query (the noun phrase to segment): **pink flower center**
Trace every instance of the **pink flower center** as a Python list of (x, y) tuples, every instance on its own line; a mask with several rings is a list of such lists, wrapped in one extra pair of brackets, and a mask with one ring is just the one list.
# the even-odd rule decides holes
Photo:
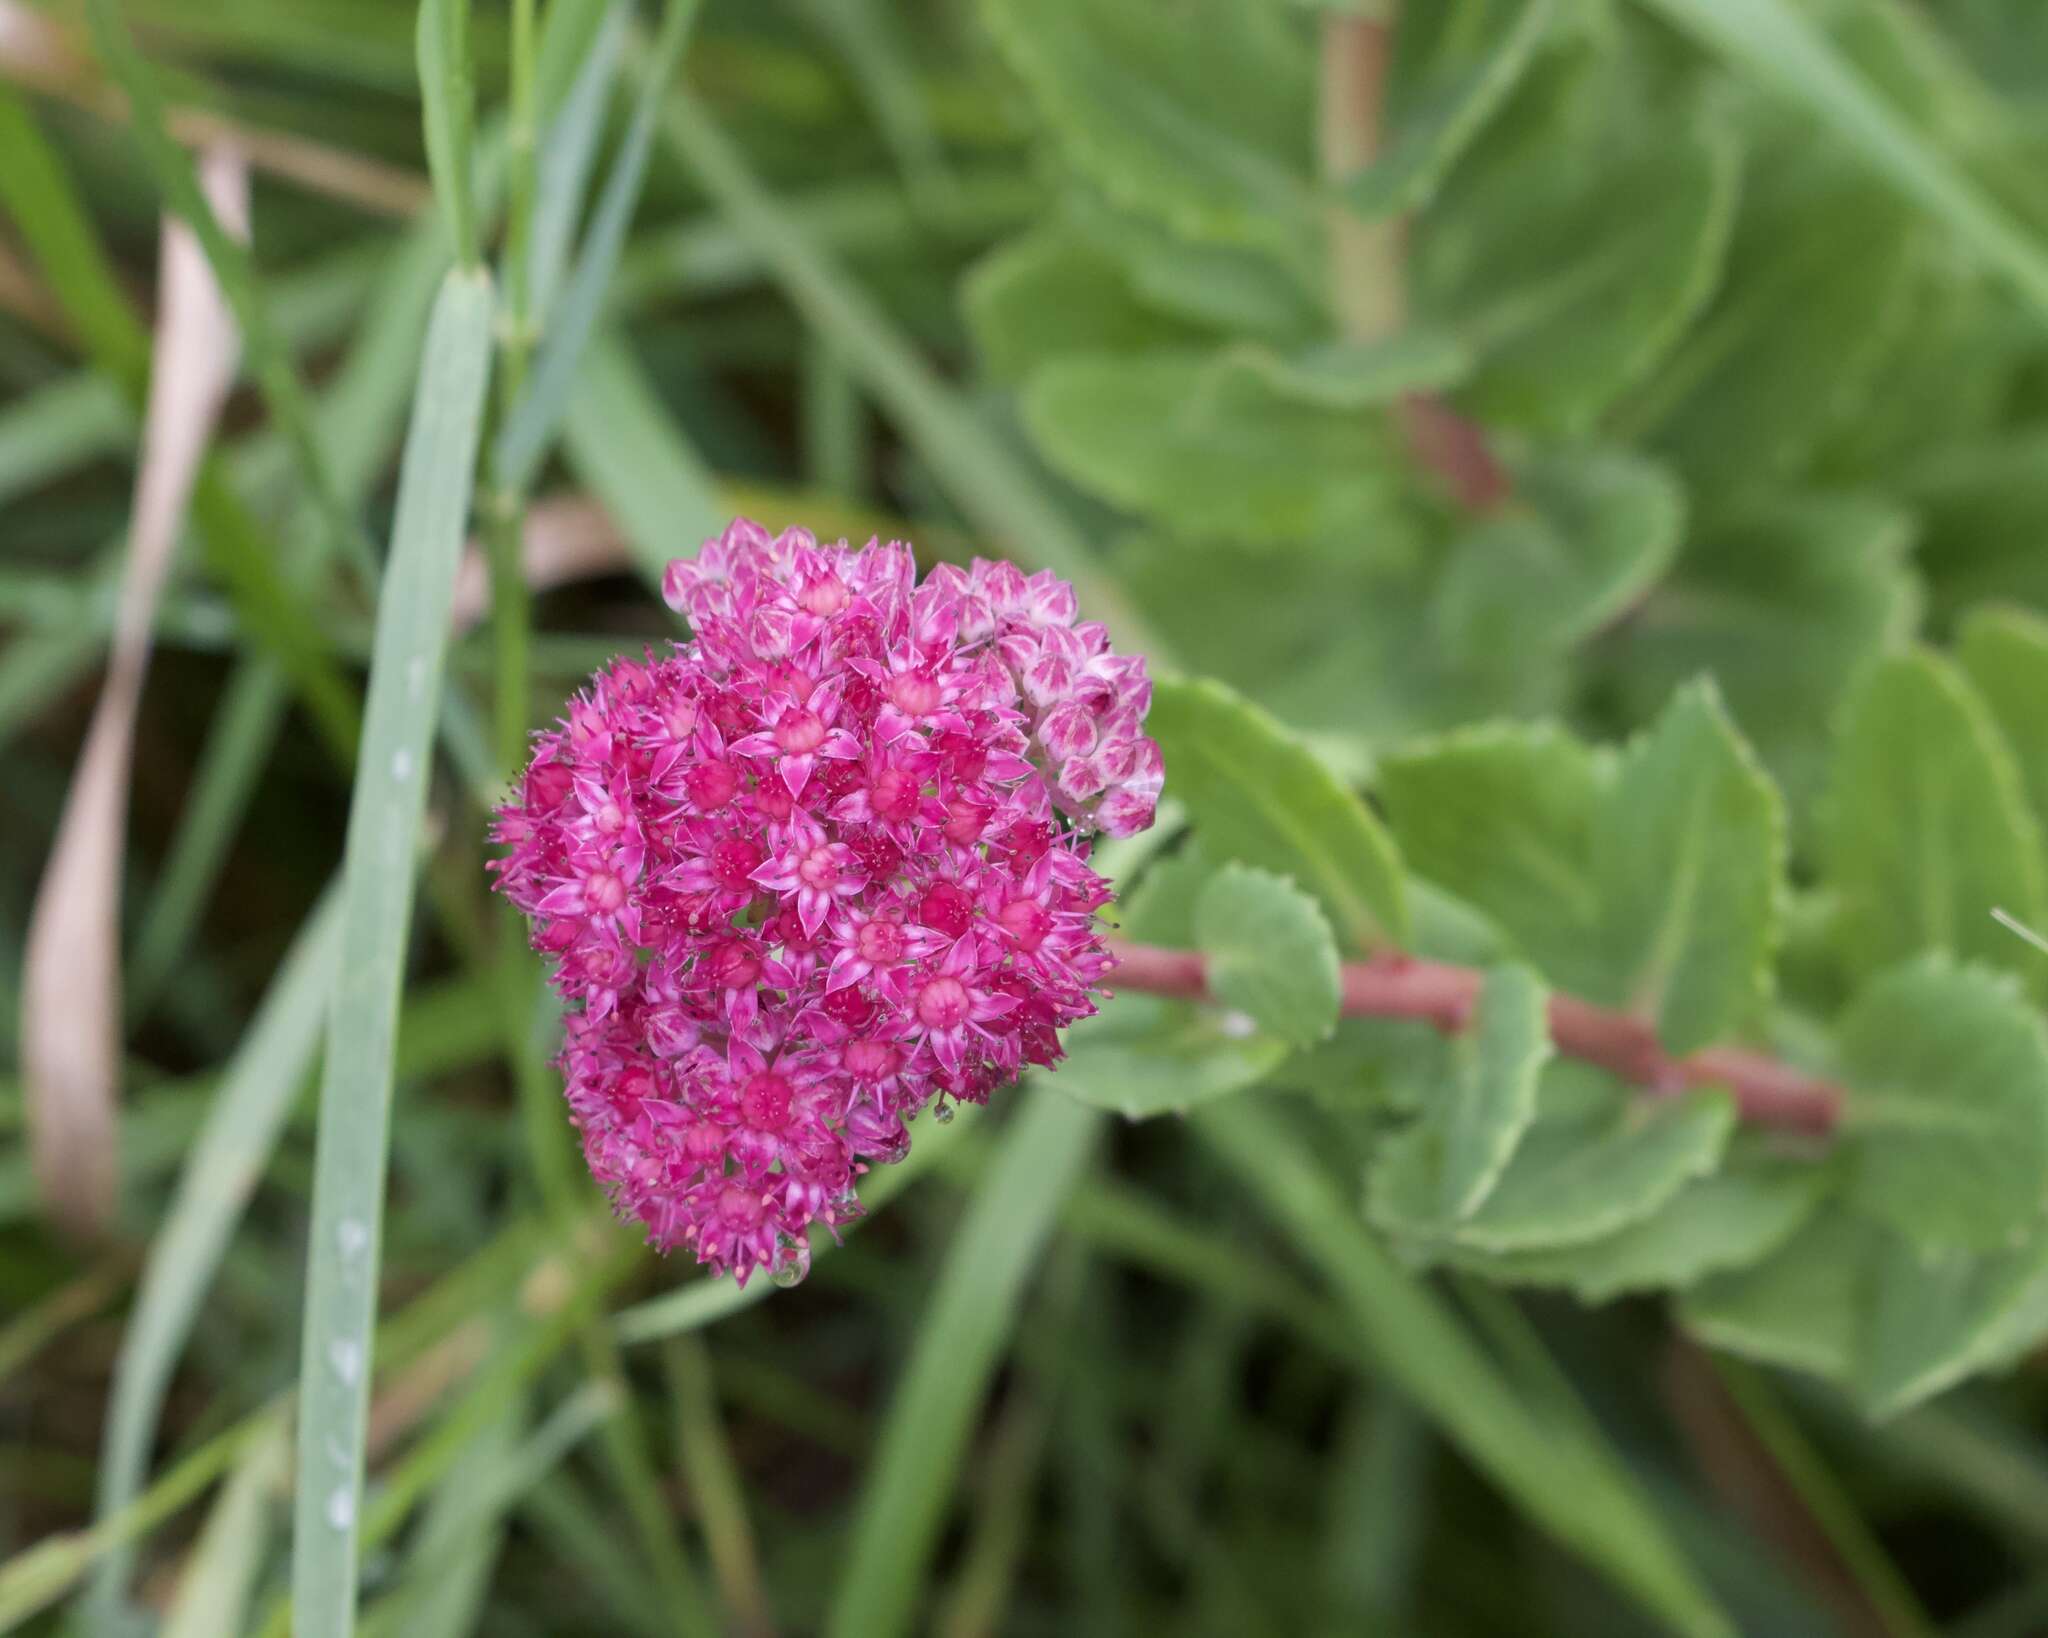
[(798, 755), (811, 752), (822, 742), (826, 734), (825, 724), (818, 714), (807, 709), (799, 709), (785, 714), (774, 729), (774, 737), (778, 746), (785, 754)]
[(1020, 949), (1027, 952), (1035, 951), (1053, 929), (1053, 918), (1045, 908), (1032, 899), (1018, 899), (1006, 904), (997, 917), (999, 924)]
[(559, 806), (566, 798), (573, 786), (574, 776), (570, 768), (559, 761), (535, 765), (528, 774), (526, 785), (528, 806), (541, 811), (549, 811)]
[(761, 864), (765, 854), (759, 846), (747, 838), (729, 837), (714, 845), (711, 857), (711, 873), (717, 885), (728, 891), (743, 892), (751, 888), (751, 875)]
[(967, 846), (979, 840), (986, 825), (990, 809), (967, 798), (956, 798), (948, 803), (948, 819), (943, 831), (946, 839), (958, 845)]
[(639, 1101), (653, 1095), (656, 1089), (653, 1076), (643, 1069), (635, 1069), (626, 1072), (616, 1085), (619, 1096), (632, 1100)]
[(727, 1136), (724, 1130), (713, 1122), (699, 1121), (684, 1129), (683, 1148), (686, 1156), (700, 1164), (710, 1160), (722, 1158), (726, 1152)]
[(809, 614), (828, 619), (845, 607), (850, 597), (848, 590), (836, 574), (828, 571), (807, 581), (799, 594), (798, 602)]
[(625, 817), (617, 804), (608, 800), (592, 816), (593, 825), (601, 834), (614, 834), (624, 827)]
[(910, 672), (897, 675), (889, 684), (888, 691), (891, 701), (905, 714), (915, 717), (927, 715), (937, 709), (942, 699), (942, 690), (936, 679), (927, 672)]
[(707, 762), (693, 767), (684, 777), (684, 790), (692, 805), (701, 811), (713, 811), (730, 800), (738, 788), (738, 775), (723, 762)]
[(948, 975), (942, 975), (928, 982), (917, 995), (916, 1008), (919, 1019), (931, 1029), (950, 1029), (965, 1023), (971, 1010), (970, 1000), (966, 987), (959, 979)]
[(799, 878), (805, 886), (828, 893), (840, 882), (841, 868), (834, 847), (828, 843), (811, 849), (799, 864)]
[(905, 943), (901, 927), (894, 922), (875, 920), (863, 925), (856, 938), (856, 950), (861, 959), (875, 966), (893, 965), (902, 959)]
[(886, 767), (877, 776), (869, 792), (870, 805), (876, 816), (886, 822), (897, 823), (908, 821), (916, 814), (919, 791), (918, 783), (900, 769)]
[(971, 921), (972, 901), (962, 889), (951, 883), (940, 881), (927, 890), (920, 903), (919, 918), (923, 925), (951, 938), (958, 938), (966, 933)]
[(847, 1071), (858, 1079), (870, 1081), (883, 1079), (895, 1071), (900, 1061), (900, 1052), (889, 1042), (868, 1039), (854, 1039), (843, 1048), (842, 1060)]
[(626, 885), (619, 875), (600, 869), (585, 879), (583, 893), (585, 905), (594, 913), (607, 914), (617, 911), (626, 899)]
[(721, 987), (732, 989), (743, 988), (753, 983), (759, 974), (760, 964), (741, 943), (734, 941), (720, 945), (709, 957), (711, 975)]
[(717, 1207), (719, 1215), (727, 1224), (737, 1228), (751, 1227), (760, 1221), (763, 1209), (757, 1192), (735, 1185), (728, 1185), (718, 1194)]
[(790, 1083), (783, 1077), (772, 1072), (762, 1072), (751, 1077), (746, 1083), (742, 1096), (742, 1112), (749, 1126), (766, 1131), (780, 1130), (789, 1117), (792, 1093)]

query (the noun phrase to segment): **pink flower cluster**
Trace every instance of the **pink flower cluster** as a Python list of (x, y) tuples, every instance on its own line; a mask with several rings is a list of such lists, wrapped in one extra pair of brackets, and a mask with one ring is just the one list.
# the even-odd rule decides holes
[(695, 634), (664, 657), (615, 661), (539, 740), (517, 797), (497, 815), (497, 885), (524, 914), (569, 1006), (564, 1057), (568, 1101), (593, 1174), (661, 1249), (686, 1246), (715, 1271), (801, 1278), (812, 1222), (835, 1228), (857, 1215), (856, 1176), (908, 1152), (907, 1120), (935, 1099), (939, 1119), (1061, 1055), (1058, 1030), (1094, 1010), (1089, 993), (1112, 964), (1093, 919), (1109, 890), (1088, 864), (1089, 831), (1125, 836), (1150, 824), (1163, 776), (1158, 747), (1141, 733), (1150, 690), (1142, 660), (1111, 654), (1102, 625), (1079, 621), (1071, 586), (1002, 562), (936, 567), (920, 586), (910, 548), (894, 543), (855, 550), (738, 520), (694, 559), (670, 564), (664, 593)]

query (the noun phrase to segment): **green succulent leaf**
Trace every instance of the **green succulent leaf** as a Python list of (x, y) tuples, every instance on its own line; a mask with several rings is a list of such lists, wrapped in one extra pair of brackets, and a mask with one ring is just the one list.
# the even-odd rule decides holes
[(1279, 390), (1266, 372), (1225, 355), (1161, 352), (1135, 356), (1069, 356), (1035, 370), (1022, 397), (1024, 424), (1049, 463), (1078, 487), (1116, 506), (1150, 517), (1192, 536), (1283, 544), (1325, 537), (1369, 539), (1382, 526), (1401, 496), (1404, 477), (1396, 435), (1381, 408), (1330, 409)]
[(1426, 203), (1457, 158), (1510, 93), (1542, 37), (1553, 10), (1551, 0), (1448, 0), (1410, 10), (1396, 31), (1385, 139), (1380, 157), (1341, 185), (1345, 204), (1363, 216), (1376, 217), (1411, 211)]
[(1286, 878), (1234, 862), (1221, 868), (1202, 890), (1194, 911), (1196, 943), (1205, 956), (1208, 985), (1220, 1002), (1250, 1017), (1260, 1030), (1298, 1048), (1309, 1048), (1333, 1035), (1340, 1001), (1340, 962), (1329, 924), (1317, 902)]
[(1841, 1024), (1842, 1071), (1851, 1092), (1843, 1138), (1848, 1198), (1927, 1254), (2005, 1248), (2036, 1225), (2048, 1203), (2048, 1047), (2039, 1018), (2012, 980), (1929, 956), (1881, 976), (1863, 991)]
[(1217, 683), (1162, 679), (1156, 686), (1147, 727), (1162, 747), (1168, 771), (1168, 794), (1185, 804), (1206, 857), (1284, 871), (1320, 902), (1342, 944), (1354, 950), (1405, 944), (1409, 928), (1399, 856), (1386, 832), (1360, 798), (1340, 784), (1314, 754), (1263, 711)]
[(1245, 1028), (1242, 1019), (1220, 1009), (1129, 993), (1105, 1003), (1100, 1013), (1069, 1028), (1064, 1039), (1068, 1055), (1048, 1084), (1079, 1101), (1136, 1120), (1187, 1109), (1256, 1086), (1276, 1070), (1290, 1053), (1286, 1041)]
[(1958, 636), (1957, 659), (1991, 712), (2017, 764), (2037, 828), (2048, 821), (2048, 622), (2025, 610), (2001, 607), (1978, 610), (1964, 622)]
[(1388, 1141), (1372, 1173), (1369, 1206), (1376, 1220), (1411, 1232), (1448, 1233), (1484, 1205), (1537, 1114), (1539, 1077), (1552, 1052), (1546, 1017), (1547, 990), (1529, 969), (1505, 965), (1487, 973), (1470, 1026), (1451, 1037), (1423, 1038), (1434, 1050), (1407, 1071), (1418, 1089), (1420, 1113), (1409, 1128)]
[[(1735, 1108), (1725, 1092), (1702, 1091), (1654, 1099), (1598, 1070), (1570, 1060), (1555, 1060), (1543, 1071), (1538, 1090), (1537, 1117), (1480, 1207), (1453, 1228), (1447, 1238), (1455, 1245), (1498, 1254), (1570, 1246), (1596, 1241), (1639, 1223), (1667, 1205), (1689, 1183), (1718, 1167), (1734, 1126)], [(1400, 1213), (1411, 1202), (1377, 1186), (1370, 1198), (1386, 1227), (1412, 1232), (1419, 1227)]]
[(990, 374), (1005, 382), (1022, 381), (1039, 363), (1068, 354), (1118, 355), (1201, 345), (1203, 332), (1140, 302), (1120, 264), (1074, 232), (1056, 228), (1037, 230), (994, 251), (973, 270), (963, 288), (964, 313)]
[(1841, 1382), (1852, 1373), (1861, 1340), (1868, 1265), (1880, 1249), (1879, 1230), (1848, 1212), (1817, 1212), (1806, 1225), (1759, 1263), (1732, 1272), (1713, 1275), (1690, 1288), (1680, 1298), (1679, 1315), (1686, 1326), (1708, 1344), (1764, 1363), (1795, 1368)]
[(1866, 975), (1930, 949), (2017, 968), (2029, 960), (2026, 949), (1990, 919), (1995, 907), (2038, 925), (2043, 897), (2039, 839), (2012, 757), (1983, 701), (1955, 665), (1929, 652), (1917, 651), (1884, 659), (1855, 693), (1837, 750), (1824, 823), (1829, 882), (1839, 900), (1837, 952), (1849, 971)]
[(1777, 792), (1734, 727), (1711, 684), (1694, 684), (1680, 690), (1653, 730), (1628, 748), (1592, 829), (1593, 867), (1602, 905), (1606, 959), (1615, 981), (1607, 997), (1655, 1018), (1663, 1045), (1679, 1054), (1709, 1044), (1747, 1018), (1769, 995), (1786, 849), (1782, 808)]

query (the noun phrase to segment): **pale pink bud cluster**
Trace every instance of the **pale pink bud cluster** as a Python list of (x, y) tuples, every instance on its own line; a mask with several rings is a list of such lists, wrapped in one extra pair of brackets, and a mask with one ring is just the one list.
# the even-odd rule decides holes
[(1163, 775), (1157, 746), (1141, 732), (1150, 692), (1143, 661), (1111, 654), (1102, 626), (1080, 621), (1069, 585), (1001, 562), (937, 567), (920, 586), (906, 545), (823, 546), (799, 529), (777, 536), (739, 520), (695, 558), (670, 564), (664, 593), (695, 633), (665, 657), (615, 661), (539, 740), (515, 801), (498, 811), (496, 884), (523, 913), (569, 1007), (564, 1055), (568, 1102), (594, 1176), (663, 1250), (685, 1245), (714, 1270), (801, 1277), (812, 1222), (833, 1228), (857, 1215), (856, 1176), (908, 1152), (907, 1120), (930, 1102), (975, 1101), (1061, 1054), (1057, 1031), (1094, 1010), (1089, 993), (1111, 966), (1094, 918), (1109, 890), (1087, 863), (1090, 831), (1126, 836), (1150, 824)]

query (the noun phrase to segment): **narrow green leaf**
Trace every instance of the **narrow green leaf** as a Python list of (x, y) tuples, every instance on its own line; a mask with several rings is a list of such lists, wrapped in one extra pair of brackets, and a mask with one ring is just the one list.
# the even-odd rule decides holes
[(1429, 1042), (1432, 1065), (1415, 1065), (1407, 1072), (1419, 1089), (1420, 1112), (1411, 1127), (1388, 1140), (1377, 1157), (1369, 1179), (1369, 1209), (1375, 1220), (1408, 1233), (1446, 1233), (1480, 1209), (1500, 1180), (1537, 1115), (1539, 1076), (1552, 1055), (1547, 1018), (1547, 991), (1529, 969), (1505, 965), (1488, 972), (1470, 1026), (1456, 1034)]
[(1272, 718), (1217, 683), (1163, 679), (1157, 683), (1147, 726), (1164, 750), (1171, 795), (1185, 804), (1207, 858), (1220, 862), (1232, 860), (1286, 872), (1320, 901), (1344, 946), (1357, 949), (1404, 944), (1409, 933), (1400, 859), (1391, 840), (1360, 799), (1341, 785), (1315, 756)]
[(1891, 185), (1940, 220), (1987, 266), (2004, 275), (2030, 304), (2048, 313), (2048, 253), (1958, 167), (1902, 119), (1839, 55), (1805, 15), (1784, 0), (1641, 0), (1645, 6), (1695, 35), (1698, 39), (1821, 120), (1843, 138)]
[(1426, 204), (1446, 173), (1511, 91), (1541, 39), (1553, 11), (1550, 0), (1445, 0), (1441, 4), (1415, 8), (1402, 17), (1398, 30), (1382, 154), (1368, 167), (1340, 183), (1345, 202), (1360, 215), (1375, 217), (1403, 214)]
[(352, 797), (345, 862), (341, 966), (329, 1016), (329, 1044), (321, 1094), (302, 1359), (293, 1584), (301, 1638), (345, 1638), (354, 1625), (359, 1513), (392, 1083), (392, 1051), (413, 894), (413, 856), (424, 800), (454, 579), (469, 513), (490, 355), (494, 297), (487, 275), (451, 272), (436, 304), (421, 365), (419, 393), (404, 456), (390, 558), (380, 601), (361, 766)]
[(249, 1445), (224, 1484), (183, 1571), (161, 1629), (162, 1638), (214, 1638), (244, 1630), (268, 1544), (272, 1493), (281, 1489), (289, 1474), (289, 1443), (283, 1426), (273, 1426)]
[(1651, 731), (1628, 747), (1593, 830), (1593, 864), (1604, 906), (1606, 956), (1616, 977), (1609, 997), (1655, 1018), (1664, 1047), (1680, 1054), (1708, 1044), (1747, 1020), (1769, 998), (1787, 847), (1781, 799), (1728, 718), (1711, 683), (1682, 689)]
[[(104, 1520), (124, 1510), (140, 1492), (166, 1392), (209, 1286), (306, 1081), (337, 970), (341, 925), (339, 898), (330, 894), (304, 925), (222, 1077), (203, 1128), (189, 1150), (161, 1227), (151, 1242), (114, 1371), (99, 1462), (96, 1516)], [(102, 1620), (112, 1620), (126, 1592), (130, 1555), (116, 1552), (103, 1560), (94, 1577), (94, 1609)]]
[(600, 317), (640, 195), (658, 116), (699, 9), (699, 0), (666, 0), (660, 29), (647, 60), (631, 124), (598, 201), (575, 268), (547, 328), (530, 383), (496, 437), (492, 454), (495, 483), (508, 492), (523, 493), (528, 487), (556, 429), (576, 381), (583, 354)]
[(479, 265), (478, 233), (472, 203), (472, 160), (475, 83), (469, 48), (470, 0), (421, 0), (417, 15), (416, 49), (426, 151), (436, 197), (454, 238), (458, 263), (468, 269)]
[(2042, 924), (2043, 895), (2039, 832), (2027, 808), (2017, 769), (1984, 704), (1954, 665), (1924, 650), (1884, 660), (1856, 692), (1838, 744), (1823, 826), (1829, 883), (1840, 900), (1836, 951), (1850, 971), (1863, 976), (1932, 949), (2025, 971), (2032, 956), (1989, 918), (2000, 906), (2029, 925)]
[(1329, 924), (1315, 901), (1285, 878), (1232, 862), (1205, 886), (1195, 907), (1196, 942), (1205, 956), (1208, 984), (1219, 1001), (1248, 1015), (1263, 1030), (1295, 1047), (1309, 1047), (1334, 1033), (1340, 1001), (1339, 959)]
[(1457, 1446), (1543, 1528), (1612, 1578), (1678, 1632), (1701, 1635), (1733, 1632), (1612, 1453), (1569, 1422), (1550, 1422), (1529, 1409), (1476, 1342), (1424, 1287), (1401, 1272), (1360, 1224), (1353, 1206), (1274, 1113), (1244, 1100), (1226, 1100), (1204, 1109), (1192, 1127), (1227, 1166), (1241, 1177), (1268, 1213), (1324, 1276), (1390, 1378)]
[[(530, 311), (544, 328), (557, 299), (604, 128), (606, 110), (627, 36), (631, 7), (620, 0), (596, 0), (582, 9), (601, 21), (558, 108), (548, 120), (541, 141), (526, 272)], [(546, 77), (549, 54), (564, 7), (550, 6), (543, 34), (541, 78)], [(611, 289), (616, 300), (618, 281), (614, 277)]]
[(658, 590), (670, 559), (692, 555), (705, 541), (716, 538), (729, 520), (716, 493), (712, 471), (679, 431), (622, 337), (611, 332), (596, 339), (585, 355), (567, 410), (564, 428), (565, 454), (578, 479), (591, 490), (622, 529), (641, 578)]
[(1039, 1086), (1027, 1095), (949, 1247), (885, 1422), (855, 1518), (852, 1540), (824, 1630), (832, 1638), (886, 1638), (909, 1629), (974, 1421), (1017, 1319), (1026, 1282), (1044, 1251), (1066, 1196), (1080, 1179), (1100, 1134), (1100, 1116)]
[(1925, 1253), (2006, 1247), (2040, 1218), (2048, 1199), (2048, 1044), (2036, 1013), (2009, 979), (1928, 957), (1879, 977), (1863, 991), (1840, 1024), (1843, 1077), (1852, 1089), (1843, 1133), (1849, 1197), (1867, 1214), (1890, 1225)]
[(1733, 1101), (1716, 1090), (1652, 1099), (1598, 1071), (1572, 1061), (1556, 1060), (1543, 1072), (1538, 1092), (1537, 1117), (1479, 1208), (1452, 1230), (1456, 1241), (1484, 1251), (1516, 1251), (1572, 1245), (1599, 1239), (1645, 1219), (1671, 1201), (1690, 1182), (1717, 1168), (1735, 1126)]

